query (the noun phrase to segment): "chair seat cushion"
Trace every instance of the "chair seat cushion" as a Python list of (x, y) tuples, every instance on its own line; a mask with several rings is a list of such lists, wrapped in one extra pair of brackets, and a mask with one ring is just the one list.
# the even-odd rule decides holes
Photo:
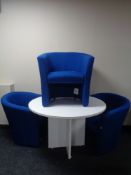
[(83, 74), (81, 72), (73, 71), (53, 71), (55, 72), (50, 72), (48, 75), (48, 82), (51, 83), (71, 83), (69, 84), (76, 83), (82, 83), (83, 79)]

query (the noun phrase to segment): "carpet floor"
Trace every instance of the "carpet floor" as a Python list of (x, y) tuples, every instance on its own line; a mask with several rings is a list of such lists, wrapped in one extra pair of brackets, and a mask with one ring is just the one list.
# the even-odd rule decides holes
[(49, 149), (47, 148), (47, 144), (43, 143), (40, 148), (34, 148), (19, 146), (14, 144), (10, 135), (9, 128), (7, 127), (0, 127), (0, 175), (118, 175), (131, 175), (131, 129), (123, 129), (121, 142), (117, 148), (112, 152), (103, 156), (92, 156), (87, 153), (87, 148), (83, 147), (72, 147), (72, 159), (70, 160), (67, 159), (66, 150), (65, 148)]

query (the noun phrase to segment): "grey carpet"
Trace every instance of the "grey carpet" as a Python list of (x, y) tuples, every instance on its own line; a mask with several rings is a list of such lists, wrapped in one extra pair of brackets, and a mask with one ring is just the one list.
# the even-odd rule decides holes
[(47, 148), (47, 144), (43, 143), (40, 148), (35, 148), (25, 147), (19, 146), (14, 144), (10, 135), (9, 128), (0, 127), (0, 175), (118, 175), (127, 175), (131, 174), (131, 130), (123, 130), (121, 142), (117, 149), (111, 153), (103, 156), (92, 156), (88, 155), (87, 149), (85, 147), (75, 148), (72, 149), (72, 159), (68, 161), (65, 148), (49, 149)]

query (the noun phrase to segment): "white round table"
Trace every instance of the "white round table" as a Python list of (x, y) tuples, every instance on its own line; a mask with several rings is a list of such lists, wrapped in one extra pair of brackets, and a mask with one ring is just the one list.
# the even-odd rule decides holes
[(75, 100), (72, 98), (59, 98), (54, 101), (47, 107), (43, 107), (42, 104), (42, 97), (39, 97), (29, 102), (29, 108), (33, 113), (46, 117), (51, 118), (55, 118), (66, 119), (68, 122), (68, 127), (67, 131), (68, 141), (67, 147), (68, 159), (72, 158), (71, 157), (71, 143), (72, 139), (71, 135), (72, 131), (72, 120), (80, 118), (87, 118), (95, 116), (100, 114), (104, 112), (106, 108), (106, 104), (101, 100), (94, 97), (90, 97), (89, 100), (89, 105), (86, 107), (82, 106), (80, 100)]

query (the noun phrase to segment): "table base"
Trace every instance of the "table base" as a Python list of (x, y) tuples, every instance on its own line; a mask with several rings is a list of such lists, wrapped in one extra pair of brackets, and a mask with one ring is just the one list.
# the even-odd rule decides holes
[(67, 122), (67, 151), (68, 159), (71, 159), (71, 152), (72, 138), (72, 121), (70, 118)]

